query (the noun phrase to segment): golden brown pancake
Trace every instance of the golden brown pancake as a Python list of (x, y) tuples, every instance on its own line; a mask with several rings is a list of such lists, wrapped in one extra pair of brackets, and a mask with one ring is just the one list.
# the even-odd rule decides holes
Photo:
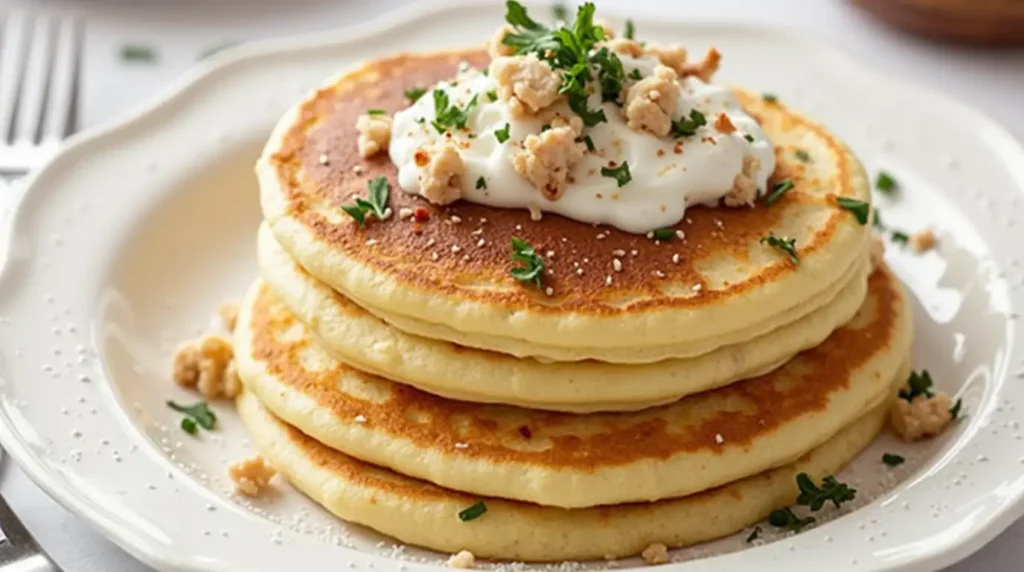
[[(776, 147), (778, 167), (771, 180), (793, 179), (796, 187), (774, 205), (735, 209), (695, 207), (676, 227), (687, 237), (662, 242), (549, 214), (536, 223), (526, 211), (493, 208), (461, 201), (440, 208), (398, 189), (395, 168), (385, 153), (363, 161), (356, 148), (355, 119), (370, 106), (393, 112), (406, 106), (403, 90), (451, 77), (462, 59), (481, 67), (488, 59), (479, 50), (428, 54), (404, 54), (369, 62), (319, 90), (281, 121), (258, 165), (263, 211), (277, 239), (308, 272), (400, 329), (503, 352), (502, 338), (518, 341), (528, 354), (555, 359), (604, 359), (602, 349), (682, 345), (721, 335), (731, 344), (743, 341), (746, 327), (791, 312), (804, 300), (831, 286), (865, 256), (869, 229), (835, 204), (837, 195), (870, 202), (870, 193), (861, 165), (831, 133), (780, 105), (739, 91), (744, 108), (760, 121)], [(368, 180), (382, 175), (391, 182), (390, 208), (396, 213), (405, 208), (423, 208), (430, 214), (426, 222), (372, 221), (360, 229), (338, 206), (365, 194)], [(510, 237), (523, 237), (545, 255), (551, 296), (510, 277)], [(759, 241), (770, 233), (795, 238), (800, 257), (799, 265)], [(807, 164), (794, 158), (794, 149), (803, 148), (813, 159)], [(615, 257), (625, 260), (623, 272), (610, 271)]]
[(637, 412), (576, 415), (448, 400), (344, 366), (323, 349), (313, 334), (258, 281), (249, 292), (236, 329), (236, 361), (245, 386), (273, 413), (328, 446), (365, 461), (457, 490), (569, 508), (672, 498), (691, 494), (791, 462), (819, 445), (885, 399), (900, 367), (908, 360), (911, 334), (910, 312), (900, 283), (884, 268), (871, 276), (867, 300), (853, 320), (817, 347), (803, 352), (776, 371), (666, 405)]
[[(816, 481), (839, 470), (869, 444), (883, 426), (887, 415), (884, 406), (869, 412), (796, 462), (703, 493), (668, 501), (568, 510), (465, 494), (411, 478), (360, 461), (329, 448), (273, 416), (250, 392), (238, 397), (238, 410), (256, 448), (297, 488), (340, 518), (364, 525), (404, 542), (445, 552), (470, 551), (479, 557), (524, 561), (553, 561), (616, 558), (636, 555), (653, 543), (662, 543), (672, 547), (689, 545), (725, 536), (765, 518), (772, 510), (793, 504), (797, 495), (795, 476), (804, 471)], [(487, 512), (464, 523), (458, 514), (482, 501)]]

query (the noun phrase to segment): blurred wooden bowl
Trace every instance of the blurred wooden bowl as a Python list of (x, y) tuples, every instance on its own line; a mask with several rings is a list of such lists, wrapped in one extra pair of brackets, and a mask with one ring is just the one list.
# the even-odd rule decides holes
[(920, 35), (936, 39), (991, 46), (1024, 46), (1024, 0), (850, 0), (853, 4), (881, 20), (898, 28)]

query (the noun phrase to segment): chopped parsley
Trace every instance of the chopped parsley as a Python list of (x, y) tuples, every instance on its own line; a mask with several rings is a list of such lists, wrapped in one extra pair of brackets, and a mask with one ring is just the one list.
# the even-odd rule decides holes
[(880, 216), (880, 212), (877, 207), (873, 212), (872, 221), (873, 227), (883, 231), (885, 230), (885, 226)]
[(891, 175), (884, 171), (880, 171), (876, 177), (875, 186), (878, 190), (884, 194), (892, 194), (898, 191), (899, 186), (896, 180)]
[(794, 156), (799, 160), (805, 163), (811, 162), (811, 158), (810, 154), (806, 151), (802, 149), (798, 149), (794, 151)]
[(510, 272), (514, 279), (524, 282), (533, 282), (538, 288), (542, 286), (544, 263), (543, 259), (527, 241), (512, 236), (511, 240), (512, 254), (512, 261), (521, 265), (513, 267)]
[(459, 512), (457, 517), (463, 522), (468, 522), (479, 518), (487, 512), (487, 507), (483, 501), (478, 501), (478, 502)]
[(870, 204), (866, 202), (846, 197), (838, 197), (836, 200), (838, 206), (852, 213), (860, 225), (865, 225), (868, 221), (870, 210)]
[[(592, 67), (597, 69), (597, 78), (603, 87), (614, 91), (616, 82), (621, 82), (621, 62), (613, 52), (600, 50), (590, 55), (596, 43), (606, 39), (604, 29), (594, 24), (593, 18), (596, 6), (590, 1), (578, 8), (574, 22), (553, 30), (533, 20), (522, 5), (514, 0), (507, 0), (506, 5), (506, 22), (514, 28), (513, 32), (504, 36), (503, 43), (513, 48), (515, 55), (533, 54), (549, 63), (553, 69), (560, 71), (562, 76), (562, 85), (560, 92), (566, 94), (571, 109), (583, 119), (585, 126), (590, 127), (607, 120), (603, 110), (599, 108), (595, 110), (589, 109), (587, 83), (595, 79)], [(606, 99), (612, 94), (605, 94)]]
[(412, 87), (404, 91), (404, 96), (412, 103), (416, 102), (428, 91), (424, 88), (420, 87)]
[(386, 110), (381, 108), (371, 108), (367, 109), (367, 114), (372, 116), (385, 115), (387, 114)]
[(635, 24), (632, 19), (628, 19), (625, 21), (623, 37), (630, 40), (635, 39)]
[(892, 467), (900, 465), (904, 463), (905, 461), (904, 457), (894, 454), (884, 453), (882, 457), (882, 462), (887, 465)]
[(601, 88), (603, 101), (614, 101), (618, 100), (622, 88), (625, 75), (623, 65), (617, 54), (605, 48), (601, 48), (594, 55), (592, 59), (597, 64), (599, 69), (598, 78)]
[(494, 102), (498, 100), (498, 96), (497, 91), (492, 89), (492, 90), (487, 91), (486, 94), (488, 98), (491, 102)]
[(433, 94), (436, 118), (431, 122), (440, 135), (449, 129), (464, 129), (468, 120), (468, 115), (476, 105), (477, 101), (476, 95), (469, 101), (464, 109), (452, 104), (447, 93), (438, 89)]
[(652, 231), (652, 237), (657, 240), (664, 241), (669, 240), (675, 236), (675, 231), (670, 228), (659, 228)]
[(124, 44), (120, 50), (120, 56), (123, 61), (134, 63), (154, 63), (158, 59), (156, 50), (151, 46), (140, 44)]
[(754, 143), (755, 141), (754, 137), (752, 135), (748, 134), (744, 134), (744, 139), (750, 143)]
[(631, 176), (628, 163), (624, 161), (622, 164), (614, 168), (610, 168), (602, 167), (600, 170), (601, 175), (607, 177), (614, 178), (617, 182), (618, 187), (622, 187), (631, 181)]
[[(193, 405), (180, 405), (172, 401), (167, 401), (166, 405), (171, 409), (187, 416), (186, 419), (189, 419), (203, 428), (207, 430), (213, 430), (216, 424), (217, 418), (206, 402), (200, 402)], [(190, 433), (192, 432), (186, 428), (186, 424), (183, 420), (181, 428)]]
[(774, 184), (772, 190), (765, 198), (765, 204), (769, 206), (781, 199), (784, 194), (796, 186), (790, 178), (787, 178)]
[(962, 407), (962, 398), (958, 398), (953, 407), (949, 409), (951, 416), (952, 420), (956, 420), (959, 418)]
[(485, 179), (482, 175), (477, 179), (475, 187), (477, 189), (487, 189), (487, 184)]
[(909, 235), (901, 231), (895, 230), (890, 232), (890, 236), (891, 240), (896, 244), (905, 245), (909, 242)]
[(506, 123), (502, 129), (498, 129), (494, 131), (495, 137), (499, 143), (505, 143), (509, 139), (510, 135), (510, 124)]
[(765, 102), (772, 103), (776, 103), (778, 100), (778, 96), (772, 93), (764, 93), (762, 94), (762, 98)]
[(707, 121), (703, 113), (694, 108), (690, 112), (688, 118), (685, 117), (681, 119), (672, 121), (672, 135), (677, 138), (681, 137), (694, 135), (699, 127), (706, 125)]
[(813, 517), (807, 517), (802, 519), (795, 514), (790, 508), (784, 508), (772, 512), (769, 517), (769, 523), (778, 528), (784, 528), (798, 533), (807, 527), (813, 525), (817, 520)]
[(549, 124), (543, 124), (541, 127), (541, 131), (542, 133), (546, 131), (551, 129), (551, 125)]
[(844, 483), (839, 482), (832, 476), (825, 476), (820, 487), (816, 485), (806, 473), (797, 474), (796, 480), (800, 493), (797, 499), (797, 504), (805, 506), (815, 512), (821, 509), (826, 502), (831, 501), (837, 509), (842, 503), (854, 500), (856, 494), (856, 490)]
[(762, 530), (760, 526), (756, 526), (746, 539), (746, 543), (750, 543), (758, 538)]
[(195, 436), (198, 432), (198, 427), (196, 422), (193, 418), (189, 417), (182, 417), (180, 424), (181, 429), (187, 433)]
[(922, 395), (931, 398), (934, 394), (932, 390), (933, 385), (933, 381), (928, 370), (922, 370), (920, 373), (916, 372), (911, 372), (905, 387), (900, 389), (899, 393), (899, 397), (911, 402), (915, 398)]
[(596, 148), (590, 135), (585, 135), (582, 139), (586, 146), (589, 152), (595, 152)]
[(642, 79), (642, 75), (639, 69), (640, 68), (635, 68), (630, 72), (629, 76), (631, 79), (636, 80), (638, 81)]
[(772, 232), (768, 236), (762, 237), (759, 242), (763, 244), (767, 244), (772, 247), (776, 248), (787, 254), (794, 264), (799, 264), (799, 256), (795, 246), (795, 239), (791, 238), (782, 238), (776, 237)]
[(376, 218), (383, 221), (386, 217), (386, 213), (390, 187), (389, 183), (385, 177), (381, 176), (373, 179), (368, 182), (368, 201), (361, 198), (356, 198), (354, 205), (341, 205), (342, 210), (356, 220), (360, 227), (364, 227), (367, 213), (373, 213)]

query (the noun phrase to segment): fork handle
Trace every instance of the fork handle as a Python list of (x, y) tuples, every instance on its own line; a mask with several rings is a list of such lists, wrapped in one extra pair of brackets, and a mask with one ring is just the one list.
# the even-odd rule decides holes
[(4, 499), (0, 495), (0, 572), (62, 572), (60, 568), (46, 555)]

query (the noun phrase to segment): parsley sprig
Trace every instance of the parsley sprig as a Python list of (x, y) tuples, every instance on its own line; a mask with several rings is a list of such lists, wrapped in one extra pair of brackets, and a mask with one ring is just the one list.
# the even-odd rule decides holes
[(776, 183), (773, 187), (771, 192), (765, 198), (765, 204), (769, 206), (781, 199), (784, 194), (795, 187), (794, 183), (789, 177)]
[(846, 197), (838, 197), (836, 200), (837, 205), (846, 210), (852, 213), (860, 225), (865, 225), (868, 221), (870, 210), (870, 204), (866, 202)]
[[(816, 485), (807, 473), (799, 473), (796, 477), (796, 483), (800, 492), (796, 501), (797, 505), (807, 507), (811, 512), (816, 512), (822, 509), (826, 502), (831, 502), (838, 509), (843, 503), (854, 500), (856, 495), (856, 490), (848, 485), (837, 481), (833, 476), (828, 476), (823, 479), (821, 486)], [(772, 512), (769, 517), (769, 523), (774, 526), (798, 532), (815, 523), (816, 519), (810, 516), (803, 518), (799, 517), (791, 508), (783, 508)]]
[(420, 87), (412, 87), (404, 90), (404, 96), (412, 103), (416, 102), (428, 91), (424, 88)]
[(436, 89), (433, 94), (435, 110), (435, 118), (431, 123), (440, 135), (450, 129), (461, 129), (465, 128), (468, 120), (468, 116), (477, 105), (477, 95), (474, 95), (472, 99), (468, 102), (465, 108), (461, 108), (456, 105), (451, 103), (448, 94), (442, 90)]
[(932, 389), (933, 385), (933, 381), (928, 370), (922, 370), (920, 373), (916, 372), (911, 372), (905, 387), (900, 389), (899, 393), (899, 397), (908, 401), (913, 401), (914, 398), (923, 395), (927, 397), (931, 397), (935, 394)]
[(196, 424), (207, 430), (213, 430), (216, 425), (217, 418), (206, 402), (201, 402), (191, 405), (182, 405), (170, 400), (165, 403), (169, 408), (186, 416), (181, 422), (181, 428), (185, 431), (194, 435), (196, 432)]
[(774, 233), (769, 233), (769, 235), (761, 238), (759, 242), (770, 246), (780, 250), (786, 254), (792, 260), (795, 265), (800, 263), (799, 255), (795, 246), (795, 238), (781, 238), (774, 235)]
[(603, 28), (594, 24), (595, 5), (590, 1), (579, 7), (571, 27), (563, 26), (554, 30), (537, 22), (530, 17), (525, 7), (515, 0), (507, 0), (506, 5), (506, 20), (513, 28), (513, 32), (504, 36), (503, 43), (513, 48), (515, 55), (532, 54), (545, 61), (562, 75), (562, 85), (560, 92), (566, 94), (570, 108), (583, 119), (584, 125), (590, 127), (608, 120), (602, 108), (590, 109), (589, 103), (588, 83), (596, 77), (605, 93), (603, 97), (607, 101), (617, 99), (624, 74), (621, 61), (616, 54), (606, 49), (590, 54), (597, 42), (607, 39)]
[(690, 111), (689, 116), (676, 120), (672, 120), (672, 135), (677, 138), (694, 135), (699, 127), (706, 125), (707, 121), (705, 115), (695, 108)]
[(603, 176), (615, 179), (618, 187), (622, 187), (631, 181), (631, 175), (628, 163), (624, 161), (623, 163), (616, 167), (612, 168), (602, 167), (599, 172)]
[(513, 266), (510, 272), (514, 279), (524, 282), (533, 282), (539, 289), (542, 285), (544, 265), (544, 260), (527, 241), (516, 237), (511, 237), (512, 261), (521, 265), (519, 266)]
[(381, 176), (368, 181), (368, 200), (360, 198), (355, 198), (355, 204), (341, 206), (342, 210), (355, 219), (360, 227), (364, 227), (367, 213), (371, 213), (379, 220), (385, 220), (390, 187), (389, 183), (385, 177)]

